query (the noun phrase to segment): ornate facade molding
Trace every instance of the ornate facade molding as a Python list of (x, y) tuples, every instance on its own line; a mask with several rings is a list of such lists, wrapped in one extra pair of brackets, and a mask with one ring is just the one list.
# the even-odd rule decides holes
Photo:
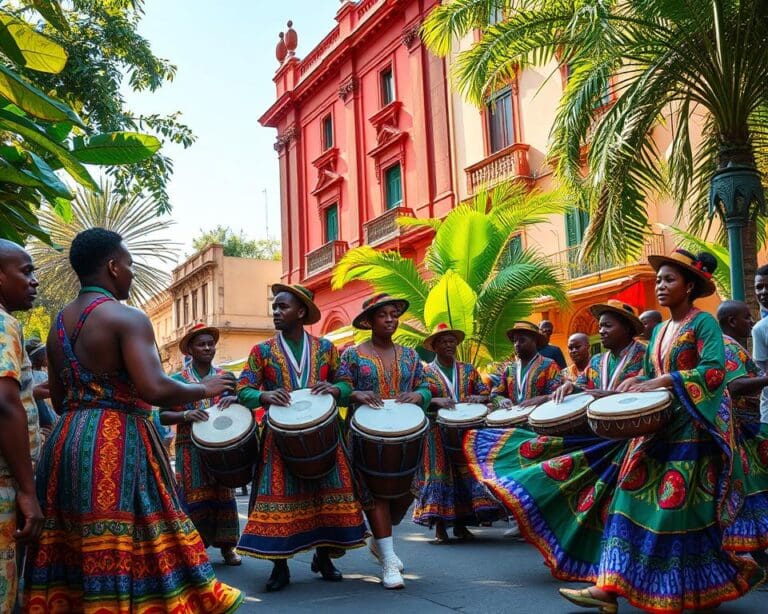
[(339, 96), (342, 100), (342, 101), (346, 102), (347, 98), (357, 90), (359, 84), (357, 79), (354, 75), (346, 81), (340, 85), (338, 92)]
[(420, 30), (421, 24), (417, 22), (403, 29), (401, 36), (402, 38), (402, 44), (410, 51), (414, 50), (420, 42)]
[(281, 134), (277, 136), (274, 146), (275, 151), (280, 152), (287, 147), (290, 143), (298, 138), (299, 131), (295, 125), (291, 125)]

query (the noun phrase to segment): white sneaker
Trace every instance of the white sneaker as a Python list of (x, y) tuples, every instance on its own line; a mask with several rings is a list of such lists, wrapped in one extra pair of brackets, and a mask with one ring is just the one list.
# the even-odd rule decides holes
[[(383, 564), (383, 562), (380, 553), (379, 553), (376, 541), (372, 538), (369, 543), (369, 550), (379, 564)], [(396, 563), (398, 571), (402, 572), (404, 569), (404, 564), (395, 554), (394, 559)]]
[(399, 558), (395, 557), (390, 557), (383, 562), (382, 567), (382, 583), (385, 589), (400, 589), (404, 588), (404, 581), (398, 567)]

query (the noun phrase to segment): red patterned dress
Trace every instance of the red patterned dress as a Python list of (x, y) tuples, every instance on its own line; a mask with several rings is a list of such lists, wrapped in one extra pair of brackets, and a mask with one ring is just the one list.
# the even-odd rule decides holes
[[(297, 553), (318, 547), (332, 547), (336, 556), (341, 551), (365, 545), (366, 529), (361, 506), (355, 496), (352, 475), (344, 446), (338, 445), (336, 468), (326, 476), (315, 480), (302, 479), (293, 475), (284, 463), (268, 426), (263, 439), (262, 460), (255, 486), (255, 496), (249, 518), (238, 545), (238, 553), (254, 557), (272, 559), (289, 558)], [(303, 345), (305, 360), (298, 359), (279, 335), (255, 346), (250, 353), (247, 364), (239, 379), (237, 387), (240, 402), (253, 409), (259, 405), (261, 392), (283, 388), (289, 391), (311, 387), (319, 381), (332, 381), (339, 366), (339, 354), (331, 342), (305, 334)]]

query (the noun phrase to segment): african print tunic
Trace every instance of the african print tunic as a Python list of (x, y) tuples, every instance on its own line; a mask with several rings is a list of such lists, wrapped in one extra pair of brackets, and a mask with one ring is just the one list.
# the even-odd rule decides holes
[(561, 371), (561, 378), (563, 382), (568, 381), (575, 383), (579, 377), (585, 373), (589, 367), (589, 362), (586, 367), (582, 370), (578, 369), (577, 365), (573, 364), (570, 365)]
[(519, 360), (512, 361), (505, 366), (500, 374), (500, 382), (492, 391), (494, 396), (500, 396), (508, 398), (515, 404), (531, 399), (537, 396), (553, 394), (561, 383), (560, 369), (553, 360), (537, 354), (526, 367), (521, 368), (521, 364)]
[(94, 309), (111, 299), (99, 297), (84, 310), (70, 338), (65, 330), (61, 313), (56, 320), (56, 332), (65, 357), (61, 375), (64, 391), (63, 412), (45, 446), (37, 469), (37, 493), (45, 518), (42, 536), (27, 554), (25, 582), (26, 611), (33, 613), (59, 612), (139, 614), (161, 612), (202, 612), (221, 613), (234, 611), (244, 598), (241, 592), (217, 581), (198, 532), (182, 509), (168, 458), (157, 431), (150, 423), (151, 407), (140, 399), (127, 371), (104, 374), (92, 372), (80, 363), (73, 349), (84, 324)]
[[(197, 447), (192, 442), (192, 422), (183, 422), (176, 425), (176, 474), (182, 503), (206, 545), (221, 548), (236, 546), (239, 536), (239, 521), (234, 490), (218, 484), (214, 477), (209, 473)], [(172, 408), (169, 411), (182, 411), (209, 408), (221, 399), (217, 397)], [(180, 381), (196, 383), (202, 379), (195, 371), (191, 363), (172, 378)], [(203, 377), (224, 373), (223, 369), (211, 368), (210, 372)]]
[[(296, 477), (284, 462), (272, 430), (267, 427), (263, 441), (261, 464), (255, 485), (255, 496), (248, 520), (238, 545), (238, 553), (261, 558), (275, 559), (292, 557), (296, 553), (324, 546), (340, 551), (364, 545), (366, 532), (361, 506), (355, 496), (352, 472), (342, 444), (336, 448), (336, 467), (322, 478), (311, 480)], [(257, 345), (251, 350), (246, 367), (241, 373), (237, 386), (239, 401), (252, 409), (260, 403), (261, 392), (282, 388), (288, 391), (311, 387), (321, 381), (332, 381), (339, 366), (339, 354), (331, 342), (305, 334), (299, 357), (278, 335)]]
[(623, 380), (642, 374), (646, 350), (646, 346), (638, 342), (634, 341), (617, 356), (609, 351), (605, 351), (592, 357), (589, 366), (581, 376), (575, 382), (577, 387), (588, 390), (614, 390)]
[[(733, 338), (724, 334), (725, 352), (726, 382), (728, 384), (743, 377), (752, 378), (762, 376), (763, 372), (754, 362), (745, 348)], [(760, 423), (760, 396), (757, 392), (754, 396), (732, 395), (734, 416), (743, 423)]]
[[(417, 524), (432, 526), (438, 519), (447, 524), (459, 523), (465, 526), (496, 520), (506, 515), (495, 500), (488, 496), (486, 489), (473, 478), (466, 465), (451, 462), (444, 447), (439, 424), (433, 421), (427, 435), (423, 461), (423, 470), (412, 518)], [(455, 362), (453, 369), (445, 369), (448, 374), (440, 370), (440, 365), (433, 361), (427, 369), (427, 381), (433, 398), (451, 398), (458, 402), (465, 402), (468, 397), (489, 395), (490, 387), (484, 383), (476, 369), (469, 363)]]

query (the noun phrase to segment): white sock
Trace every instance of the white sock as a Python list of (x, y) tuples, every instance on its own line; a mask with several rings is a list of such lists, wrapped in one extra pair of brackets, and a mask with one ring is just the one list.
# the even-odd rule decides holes
[(376, 539), (377, 544), (378, 548), (382, 561), (384, 561), (395, 556), (393, 544), (393, 536), (388, 536), (390, 537)]

